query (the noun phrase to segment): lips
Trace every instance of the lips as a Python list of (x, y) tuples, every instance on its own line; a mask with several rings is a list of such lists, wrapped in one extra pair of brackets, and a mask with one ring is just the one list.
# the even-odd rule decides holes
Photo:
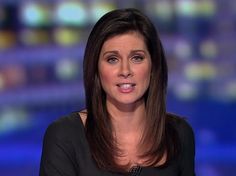
[(119, 87), (125, 89), (131, 88), (132, 87), (136, 85), (133, 83), (121, 83), (116, 85)]
[(133, 91), (136, 84), (132, 83), (121, 83), (116, 85), (118, 86), (120, 92), (125, 93), (129, 93)]

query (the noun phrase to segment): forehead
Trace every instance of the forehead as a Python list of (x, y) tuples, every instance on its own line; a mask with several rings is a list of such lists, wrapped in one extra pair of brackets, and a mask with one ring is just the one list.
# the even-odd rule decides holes
[(119, 34), (111, 37), (109, 38), (103, 43), (102, 50), (107, 49), (111, 49), (115, 47), (115, 48), (120, 47), (124, 49), (133, 48), (137, 47), (137, 49), (144, 49), (148, 48), (146, 46), (145, 40), (143, 35), (138, 32), (134, 31), (130, 31), (128, 32), (123, 34)]

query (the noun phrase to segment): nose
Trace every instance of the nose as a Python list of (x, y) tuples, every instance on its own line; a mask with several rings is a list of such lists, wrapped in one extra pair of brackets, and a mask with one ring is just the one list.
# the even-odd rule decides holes
[(129, 61), (125, 60), (123, 60), (120, 65), (119, 76), (126, 78), (127, 78), (133, 75), (133, 73), (131, 69), (131, 65), (130, 65)]

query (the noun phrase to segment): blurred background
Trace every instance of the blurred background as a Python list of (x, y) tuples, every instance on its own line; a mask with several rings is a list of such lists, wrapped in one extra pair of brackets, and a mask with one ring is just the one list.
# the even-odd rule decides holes
[(187, 117), (195, 132), (196, 144), (196, 173), (200, 176), (230, 176), (236, 173), (236, 132), (235, 128), (236, 116), (236, 1), (226, 0), (133, 0), (126, 1), (110, 0), (83, 0), (79, 1), (63, 0), (0, 0), (0, 176), (33, 176), (38, 175), (43, 135), (49, 123), (60, 117), (84, 107), (84, 93), (82, 81), (82, 65), (84, 48), (89, 32), (96, 21), (105, 13), (115, 8), (136, 7), (146, 13), (156, 25), (165, 49), (169, 67), (169, 84), (167, 105), (168, 111)]

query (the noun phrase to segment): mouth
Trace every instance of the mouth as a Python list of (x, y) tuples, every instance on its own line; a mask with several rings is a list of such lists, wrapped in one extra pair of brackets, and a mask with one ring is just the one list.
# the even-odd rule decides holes
[(131, 83), (121, 83), (116, 85), (122, 89), (128, 89), (132, 88), (137, 84)]

